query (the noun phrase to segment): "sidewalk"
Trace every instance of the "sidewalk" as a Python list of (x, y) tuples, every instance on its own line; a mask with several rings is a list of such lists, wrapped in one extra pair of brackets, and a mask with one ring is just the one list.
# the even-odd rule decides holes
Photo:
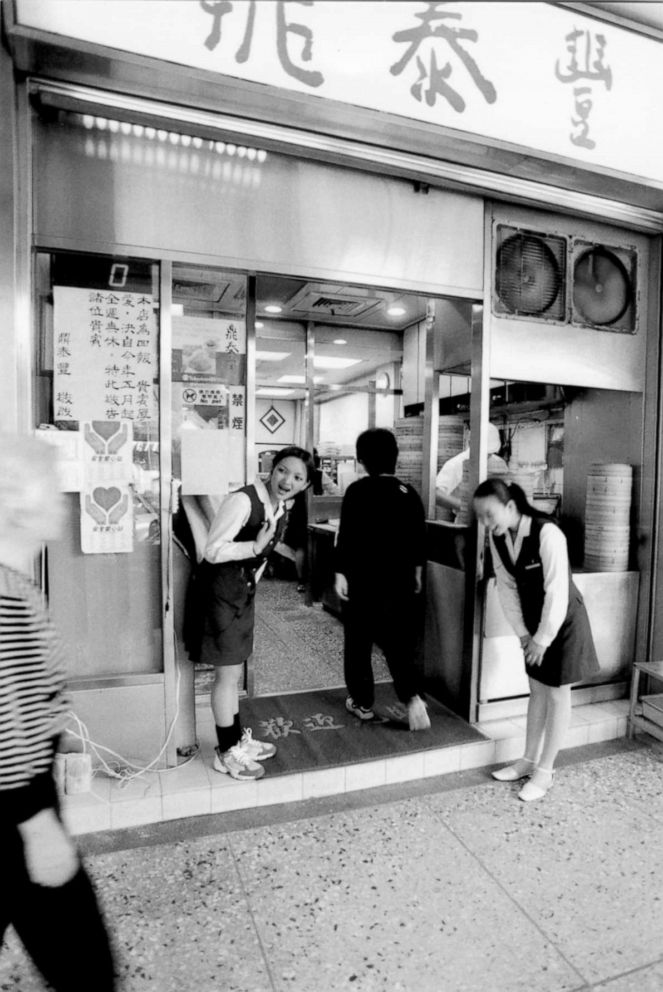
[[(663, 859), (663, 746), (645, 737), (582, 746), (562, 753), (554, 788), (543, 801), (526, 805), (517, 800), (518, 785), (495, 783), (483, 768), (324, 798), (87, 835), (82, 843), (117, 945), (123, 992), (341, 992), (585, 992), (658, 992), (663, 986), (661, 923)], [(27, 992), (40, 989), (13, 940), (0, 959), (0, 988)]]

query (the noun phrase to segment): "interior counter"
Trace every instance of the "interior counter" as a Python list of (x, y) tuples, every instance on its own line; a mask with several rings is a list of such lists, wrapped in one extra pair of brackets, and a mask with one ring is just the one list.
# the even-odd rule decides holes
[[(471, 673), (465, 670), (464, 658), (469, 657), (467, 635), (465, 555), (471, 556), (471, 531), (464, 527), (439, 521), (428, 521), (429, 540), (426, 589), (426, 614), (424, 668), (427, 680), (435, 694), (462, 715), (468, 710)], [(573, 573), (574, 581), (584, 598), (601, 668), (600, 673), (584, 686), (597, 686), (628, 681), (635, 646), (639, 577), (639, 572), (589, 572), (578, 570)], [(525, 698), (529, 691), (519, 640), (514, 634), (502, 610), (494, 577), (482, 583), (483, 611), (478, 686), (479, 716), (495, 704)]]
[[(584, 598), (595, 643), (601, 671), (591, 682), (595, 684), (628, 679), (633, 658), (635, 644), (639, 572), (573, 572), (573, 580)], [(484, 631), (479, 688), (479, 697), (481, 702), (528, 694), (528, 682), (524, 670), (519, 640), (513, 633), (501, 607), (495, 579), (487, 580), (485, 592)]]

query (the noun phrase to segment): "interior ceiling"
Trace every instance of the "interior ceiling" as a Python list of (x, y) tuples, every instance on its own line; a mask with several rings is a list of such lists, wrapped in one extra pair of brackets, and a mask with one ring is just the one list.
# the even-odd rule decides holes
[[(363, 380), (381, 366), (402, 360), (402, 335), (406, 327), (425, 319), (427, 298), (385, 289), (359, 287), (261, 274), (256, 280), (256, 370), (257, 386), (294, 388), (291, 399), (304, 394), (295, 385), (280, 381), (283, 376), (303, 376), (305, 371), (305, 331), (307, 323), (313, 324), (317, 357), (335, 357), (354, 361), (347, 368), (315, 369), (316, 385), (322, 390), (325, 385), (347, 384)], [(209, 317), (244, 317), (246, 305), (246, 278), (241, 274), (217, 270), (173, 265), (172, 303), (182, 305), (185, 314)], [(394, 315), (387, 313), (390, 307), (399, 307), (403, 312)], [(279, 313), (269, 312), (266, 307), (280, 307)], [(270, 353), (270, 360), (261, 360), (261, 353)], [(285, 355), (283, 359), (276, 358), (277, 352)]]
[[(261, 275), (257, 279), (257, 317), (272, 317), (265, 309), (268, 305), (282, 307), (278, 316), (280, 320), (321, 322), (349, 328), (356, 327), (400, 332), (426, 315), (426, 299), (410, 294), (376, 288), (350, 287), (339, 284), (292, 279), (277, 276)], [(246, 304), (245, 277), (241, 274), (175, 265), (173, 269), (173, 302), (183, 304), (189, 310), (206, 311), (208, 315), (217, 314), (242, 315)], [(402, 307), (403, 313), (395, 316), (387, 313), (388, 308), (395, 305)]]

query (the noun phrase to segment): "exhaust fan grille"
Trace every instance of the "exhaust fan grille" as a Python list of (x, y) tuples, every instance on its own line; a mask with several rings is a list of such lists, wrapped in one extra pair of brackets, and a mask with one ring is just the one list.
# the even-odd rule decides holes
[(566, 242), (565, 238), (497, 225), (497, 248), (495, 257), (494, 308), (496, 313), (535, 317), (559, 322), (564, 319), (566, 307), (565, 288), (566, 256)]
[(635, 333), (636, 303), (636, 252), (630, 249), (576, 242), (573, 249), (572, 323), (623, 333)]

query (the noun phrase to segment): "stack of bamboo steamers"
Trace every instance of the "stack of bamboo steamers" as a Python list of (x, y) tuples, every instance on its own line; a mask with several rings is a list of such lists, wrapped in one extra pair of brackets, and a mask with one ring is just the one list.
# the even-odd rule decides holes
[(618, 572), (628, 570), (629, 560), (631, 496), (633, 468), (628, 464), (599, 463), (591, 466), (588, 474), (586, 494), (584, 564), (585, 570), (597, 572)]
[[(421, 496), (422, 489), (423, 465), (423, 433), (424, 417), (417, 416), (398, 419), (395, 423), (394, 429), (399, 449), (397, 475), (403, 481), (412, 485)], [(448, 459), (462, 451), (464, 430), (462, 418), (452, 415), (439, 417), (438, 430), (438, 471)]]

